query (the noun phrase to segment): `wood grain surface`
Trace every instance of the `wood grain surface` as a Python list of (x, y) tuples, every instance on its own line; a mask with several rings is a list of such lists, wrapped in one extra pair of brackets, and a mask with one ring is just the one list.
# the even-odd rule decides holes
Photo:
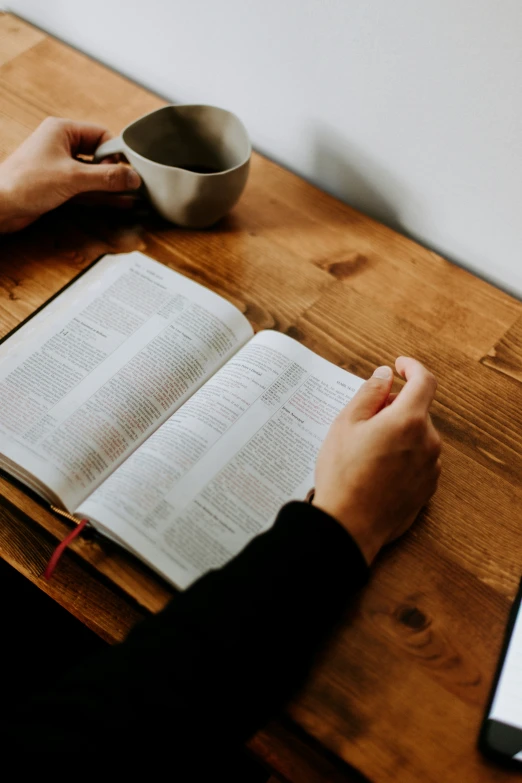
[[(210, 231), (179, 230), (147, 212), (138, 217), (64, 206), (22, 233), (0, 239), (0, 333), (4, 335), (100, 254), (139, 249), (227, 298), (244, 312), (256, 329), (277, 328), (357, 375), (368, 376), (377, 364), (392, 363), (399, 354), (412, 355), (424, 362), (440, 380), (432, 416), (443, 437), (443, 471), (438, 492), (412, 530), (378, 559), (371, 580), (324, 649), (300, 696), (288, 707), (286, 717), (269, 725), (252, 740), (249, 747), (284, 781), (310, 783), (364, 780), (407, 783), (506, 781), (517, 777), (484, 761), (475, 745), (509, 610), (522, 570), (522, 386), (522, 305), (517, 300), (324, 193), (256, 153), (246, 191), (234, 211)], [(53, 546), (69, 527), (26, 491), (0, 477), (0, 555), (108, 641), (118, 641), (145, 613), (159, 610), (169, 599), (173, 590), (133, 557), (99, 538), (76, 540), (51, 581), (42, 580), (42, 571)], [(15, 17), (0, 14), (0, 160), (12, 151), (48, 114), (101, 123), (116, 133), (137, 117), (164, 104), (161, 99)]]

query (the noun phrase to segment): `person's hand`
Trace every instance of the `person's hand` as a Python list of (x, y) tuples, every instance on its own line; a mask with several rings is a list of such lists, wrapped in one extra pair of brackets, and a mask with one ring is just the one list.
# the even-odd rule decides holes
[(72, 198), (81, 194), (106, 193), (113, 194), (138, 188), (141, 183), (139, 175), (129, 167), (118, 163), (103, 163), (96, 165), (78, 159), (78, 155), (91, 156), (99, 145), (110, 138), (109, 132), (103, 127), (56, 118), (46, 118), (13, 154), (0, 164), (0, 231), (5, 233), (22, 229), (42, 215)]
[(390, 395), (394, 372), (388, 367), (379, 367), (334, 421), (320, 450), (316, 466), (314, 504), (339, 521), (348, 531), (359, 546), (367, 562), (371, 564), (381, 547), (403, 534), (411, 525), (421, 508), (435, 492), (441, 467), (440, 460), (441, 440), (431, 421), (429, 411), (436, 389), (436, 379), (420, 363), (411, 358), (399, 357), (396, 361), (397, 371), (407, 382), (397, 395)]

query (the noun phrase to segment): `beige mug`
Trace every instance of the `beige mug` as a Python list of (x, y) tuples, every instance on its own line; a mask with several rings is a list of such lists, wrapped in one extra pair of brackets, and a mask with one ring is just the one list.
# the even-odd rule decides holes
[(245, 127), (236, 115), (224, 109), (206, 105), (170, 105), (154, 111), (129, 124), (118, 137), (105, 142), (95, 152), (94, 163), (116, 153), (122, 153), (142, 179), (144, 190), (155, 209), (166, 219), (180, 226), (199, 228), (210, 226), (227, 213), (239, 199), (247, 181), (251, 155), (251, 144)]

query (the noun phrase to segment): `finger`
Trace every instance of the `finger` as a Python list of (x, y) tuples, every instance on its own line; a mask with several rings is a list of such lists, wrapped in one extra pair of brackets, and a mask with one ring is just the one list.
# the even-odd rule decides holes
[(439, 453), (442, 445), (442, 440), (440, 435), (433, 423), (431, 416), (428, 413), (427, 422), (427, 430), (430, 441), (438, 445)]
[(114, 154), (103, 158), (99, 163), (105, 164), (110, 163), (127, 162), (123, 154), (121, 153), (114, 153)]
[(435, 378), (421, 363), (414, 359), (400, 356), (396, 361), (396, 369), (400, 376), (406, 380), (406, 383), (400, 391), (395, 404), (399, 407), (411, 412), (413, 410), (420, 410), (427, 413), (434, 397), (437, 386), (437, 382)]
[(397, 397), (398, 395), (398, 393), (390, 393), (385, 403), (385, 407), (387, 407), (393, 403)]
[(73, 155), (83, 154), (92, 155), (101, 144), (112, 138), (110, 131), (104, 127), (95, 124), (74, 122), (70, 121), (66, 128), (68, 134)]
[(142, 202), (138, 195), (127, 193), (103, 193), (95, 192), (82, 193), (71, 199), (71, 203), (92, 207), (113, 207), (121, 209), (130, 209), (135, 207)]
[(78, 162), (74, 162), (73, 180), (72, 184), (74, 195), (79, 193), (95, 191), (106, 192), (119, 192), (129, 190), (135, 190), (141, 186), (141, 178), (131, 167), (119, 164), (98, 164), (94, 165)]
[(383, 366), (376, 369), (371, 377), (361, 387), (344, 410), (345, 415), (347, 415), (353, 420), (365, 420), (370, 418), (378, 412), (386, 402), (393, 383), (393, 372), (391, 367)]

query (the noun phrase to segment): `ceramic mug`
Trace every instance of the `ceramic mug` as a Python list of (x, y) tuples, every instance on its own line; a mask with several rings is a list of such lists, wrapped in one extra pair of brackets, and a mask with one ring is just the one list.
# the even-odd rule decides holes
[(116, 153), (122, 153), (141, 177), (144, 189), (151, 203), (164, 218), (181, 226), (199, 228), (210, 226), (229, 211), (239, 199), (247, 181), (251, 155), (251, 144), (245, 127), (236, 115), (224, 109), (206, 105), (170, 105), (154, 111), (129, 124), (118, 137), (105, 142), (95, 152), (94, 163)]

